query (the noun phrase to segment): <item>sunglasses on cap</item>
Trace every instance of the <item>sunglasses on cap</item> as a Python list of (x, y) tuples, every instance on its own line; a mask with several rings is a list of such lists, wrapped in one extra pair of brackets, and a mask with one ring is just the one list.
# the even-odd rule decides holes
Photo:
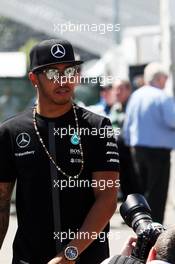
[(73, 77), (76, 74), (80, 72), (80, 67), (77, 65), (73, 66), (70, 66), (66, 68), (62, 71), (56, 68), (51, 68), (45, 69), (41, 72), (45, 74), (45, 75), (48, 80), (56, 80), (62, 76), (69, 78)]

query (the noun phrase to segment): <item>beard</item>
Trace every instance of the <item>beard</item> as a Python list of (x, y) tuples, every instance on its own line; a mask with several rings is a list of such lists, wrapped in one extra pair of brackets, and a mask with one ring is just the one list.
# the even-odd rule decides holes
[(73, 89), (70, 88), (65, 85), (63, 86), (58, 86), (50, 89), (46, 88), (46, 87), (39, 79), (39, 85), (37, 93), (38, 93), (38, 99), (41, 100), (47, 104), (58, 105), (65, 105), (71, 102), (72, 101), (73, 93)]

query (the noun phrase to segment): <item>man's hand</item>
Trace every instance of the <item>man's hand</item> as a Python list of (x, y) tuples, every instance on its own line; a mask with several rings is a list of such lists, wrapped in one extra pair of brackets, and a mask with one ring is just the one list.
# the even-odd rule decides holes
[(59, 255), (57, 256), (48, 262), (47, 264), (74, 264), (77, 262), (68, 260), (64, 257), (64, 254), (63, 253), (59, 253), (61, 254), (57, 254)]
[(132, 252), (133, 248), (134, 248), (137, 240), (137, 238), (133, 237), (129, 237), (127, 241), (125, 243), (121, 251), (121, 255), (128, 256), (130, 256)]

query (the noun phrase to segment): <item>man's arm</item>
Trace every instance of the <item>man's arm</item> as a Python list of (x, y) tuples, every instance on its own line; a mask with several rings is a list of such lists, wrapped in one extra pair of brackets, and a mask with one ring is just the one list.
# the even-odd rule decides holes
[(161, 112), (162, 110), (161, 114), (163, 115), (161, 115), (166, 125), (170, 128), (175, 129), (175, 99), (171, 97), (165, 97), (163, 101), (160, 103), (162, 103), (161, 106)]
[[(117, 172), (109, 171), (102, 171), (100, 172), (94, 172), (93, 175), (93, 180), (97, 181), (100, 186), (100, 180), (105, 180), (106, 182), (110, 180), (111, 181), (112, 179), (113, 183), (113, 187), (107, 187), (103, 190), (100, 189), (100, 187), (94, 187), (95, 200), (94, 204), (88, 214), (79, 232), (88, 232), (89, 234), (93, 234), (94, 232), (98, 234), (102, 231), (107, 224), (114, 213), (116, 209), (117, 203), (117, 190), (115, 185), (117, 185), (115, 183), (118, 178), (118, 174)], [(69, 244), (77, 247), (79, 251), (79, 253), (83, 252), (93, 241), (93, 239), (89, 238), (91, 239), (79, 240), (72, 240)]]
[(4, 182), (2, 183), (1, 181), (0, 186), (0, 250), (1, 248), (3, 243), (8, 227), (9, 223), (10, 207), (10, 203), (12, 191), (14, 186), (14, 182), (7, 182), (9, 183)]
[[(117, 190), (116, 186), (118, 186), (118, 181), (119, 173), (112, 171), (100, 171), (93, 173), (93, 178), (96, 182), (98, 187), (94, 187), (95, 200), (94, 204), (90, 210), (82, 226), (79, 231), (80, 232), (89, 234), (89, 238), (83, 239), (76, 238), (70, 242), (67, 246), (76, 246), (80, 255), (93, 241), (93, 234), (99, 234), (104, 228), (107, 224), (114, 213), (116, 209), (117, 203)], [(61, 263), (59, 264), (70, 263), (64, 259), (63, 253), (59, 253), (57, 258), (53, 259), (48, 263), (50, 264)], [(107, 181), (110, 184), (103, 191), (100, 184), (101, 179), (105, 181), (107, 186)]]

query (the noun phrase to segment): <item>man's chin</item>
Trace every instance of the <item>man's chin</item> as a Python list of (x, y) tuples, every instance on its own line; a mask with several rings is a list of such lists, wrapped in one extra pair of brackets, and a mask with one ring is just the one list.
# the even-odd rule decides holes
[(54, 103), (57, 105), (65, 105), (71, 102), (73, 100), (70, 98), (63, 98), (55, 100), (54, 99)]

